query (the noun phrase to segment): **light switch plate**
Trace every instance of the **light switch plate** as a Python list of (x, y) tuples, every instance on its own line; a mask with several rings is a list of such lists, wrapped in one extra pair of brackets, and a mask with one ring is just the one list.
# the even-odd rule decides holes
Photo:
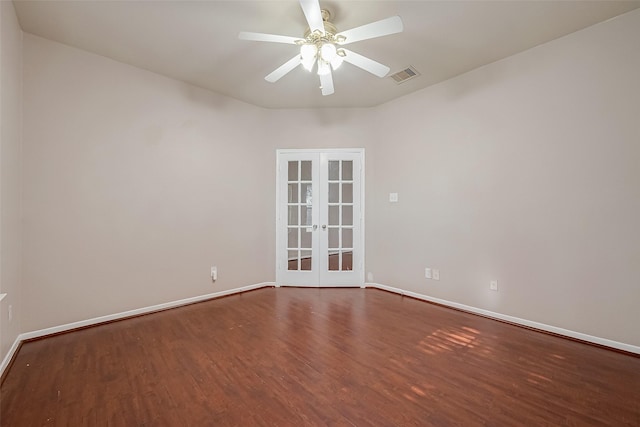
[(390, 193), (389, 196), (389, 202), (394, 203), (398, 202), (398, 193)]
[(494, 291), (498, 291), (498, 282), (497, 280), (493, 280), (491, 281), (490, 282), (490, 290)]

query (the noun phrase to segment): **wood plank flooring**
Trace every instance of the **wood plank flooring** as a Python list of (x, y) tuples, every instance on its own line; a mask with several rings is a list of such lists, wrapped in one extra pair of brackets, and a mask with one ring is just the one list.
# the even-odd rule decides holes
[(1, 387), (0, 425), (9, 427), (36, 426), (477, 426), (640, 426), (640, 358), (547, 335), (374, 289), (331, 289), (267, 288), (30, 342), (23, 344)]

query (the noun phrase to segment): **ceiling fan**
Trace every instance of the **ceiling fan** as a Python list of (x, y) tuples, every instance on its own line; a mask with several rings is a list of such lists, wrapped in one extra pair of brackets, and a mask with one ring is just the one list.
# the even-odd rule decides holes
[(348, 44), (369, 39), (402, 32), (403, 28), (402, 19), (398, 16), (391, 17), (342, 32), (338, 32), (335, 26), (328, 20), (332, 17), (327, 10), (321, 9), (318, 0), (299, 0), (302, 9), (309, 26), (302, 38), (289, 36), (249, 32), (239, 32), (239, 38), (243, 40), (281, 43), (299, 45), (299, 51), (296, 55), (265, 77), (268, 82), (276, 82), (300, 64), (310, 73), (316, 65), (322, 95), (330, 95), (334, 93), (334, 89), (332, 73), (345, 61), (381, 78), (387, 75), (390, 67), (341, 47)]

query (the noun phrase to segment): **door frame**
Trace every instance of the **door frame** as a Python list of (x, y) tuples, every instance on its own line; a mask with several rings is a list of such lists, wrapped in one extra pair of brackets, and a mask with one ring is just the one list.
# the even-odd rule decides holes
[[(282, 218), (278, 216), (281, 214), (280, 207), (281, 199), (283, 196), (279, 179), (281, 168), (284, 167), (281, 163), (281, 154), (312, 154), (316, 155), (325, 154), (340, 154), (349, 153), (358, 155), (360, 165), (359, 172), (360, 196), (360, 235), (357, 243), (359, 246), (362, 254), (359, 266), (353, 266), (356, 283), (344, 285), (326, 285), (330, 286), (353, 287), (365, 287), (365, 178), (365, 148), (342, 148), (324, 149), (320, 148), (318, 149), (276, 149), (276, 201), (275, 205), (276, 209), (276, 246), (275, 250), (276, 274), (276, 287), (287, 286), (282, 279), (286, 266), (282, 265), (282, 261), (279, 257), (280, 252), (280, 248), (287, 236), (280, 232)], [(318, 283), (317, 287), (323, 287), (322, 283)]]

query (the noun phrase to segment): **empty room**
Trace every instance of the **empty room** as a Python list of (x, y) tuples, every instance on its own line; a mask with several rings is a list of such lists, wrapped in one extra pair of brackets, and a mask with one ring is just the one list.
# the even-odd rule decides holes
[(0, 9), (0, 426), (537, 426), (640, 426), (640, 1), (397, 1), (355, 0), (115, 1), (1, 0)]

